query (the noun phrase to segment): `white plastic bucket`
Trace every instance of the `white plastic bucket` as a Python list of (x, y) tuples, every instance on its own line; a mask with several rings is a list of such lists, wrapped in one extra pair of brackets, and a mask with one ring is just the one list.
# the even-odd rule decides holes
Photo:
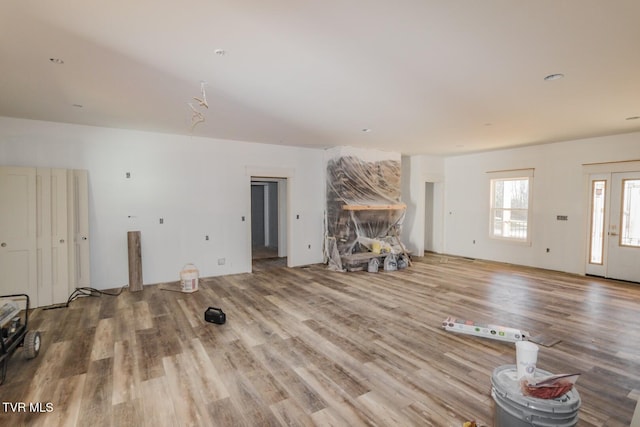
[[(494, 427), (573, 427), (577, 425), (579, 409), (581, 405), (581, 401), (578, 391), (574, 388), (566, 394), (555, 399), (542, 399), (523, 395), (517, 377), (517, 370), (516, 365), (505, 365), (495, 369), (491, 379), (492, 385), (491, 394), (495, 402)], [(552, 374), (537, 368), (536, 375), (542, 377)]]
[(186, 264), (180, 273), (181, 289), (182, 292), (190, 293), (198, 290), (199, 272), (197, 268), (192, 264)]

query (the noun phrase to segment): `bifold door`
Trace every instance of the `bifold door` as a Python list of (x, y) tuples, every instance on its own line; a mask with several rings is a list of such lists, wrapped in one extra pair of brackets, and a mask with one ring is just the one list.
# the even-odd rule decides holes
[(33, 307), (44, 306), (65, 302), (70, 294), (76, 287), (90, 285), (88, 223), (88, 189), (87, 172), (80, 170), (16, 167), (0, 167), (0, 255), (0, 295), (19, 293), (28, 293)]

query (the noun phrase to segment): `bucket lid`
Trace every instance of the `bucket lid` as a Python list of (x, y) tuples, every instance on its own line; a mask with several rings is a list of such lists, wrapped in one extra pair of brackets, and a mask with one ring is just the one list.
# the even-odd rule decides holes
[(196, 266), (195, 265), (191, 263), (188, 263), (184, 265), (181, 271), (184, 272), (196, 272), (198, 271)]
[[(581, 400), (578, 392), (575, 387), (565, 394), (555, 399), (542, 399), (523, 395), (517, 376), (517, 369), (516, 365), (504, 365), (494, 369), (491, 381), (494, 389), (498, 397), (514, 402), (516, 404), (530, 409), (548, 413), (569, 414), (577, 412), (581, 404)], [(552, 373), (536, 368), (535, 377), (546, 377), (552, 375)]]

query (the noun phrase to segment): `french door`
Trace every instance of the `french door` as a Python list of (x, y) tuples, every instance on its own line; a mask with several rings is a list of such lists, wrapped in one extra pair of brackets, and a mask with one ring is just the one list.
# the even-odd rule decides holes
[(590, 175), (590, 195), (589, 248), (586, 269), (586, 273), (614, 279), (636, 282), (640, 282), (640, 171), (636, 172), (627, 172), (596, 174)]

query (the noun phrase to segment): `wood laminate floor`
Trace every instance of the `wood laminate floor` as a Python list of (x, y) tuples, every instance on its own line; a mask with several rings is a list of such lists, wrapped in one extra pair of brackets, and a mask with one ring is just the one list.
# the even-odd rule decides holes
[[(461, 426), (464, 421), (475, 420), (481, 425), (492, 426), (495, 407), (490, 394), (493, 368), (515, 362), (515, 346), (509, 343), (446, 332), (441, 327), (442, 320), (450, 315), (487, 323), (498, 323), (562, 340), (553, 346), (540, 348), (538, 367), (556, 373), (581, 371), (577, 386), (582, 399), (579, 426), (628, 426), (640, 393), (640, 285), (453, 257), (428, 255), (406, 270), (373, 274), (368, 272), (336, 273), (319, 266), (289, 269), (278, 266), (244, 274), (201, 280), (199, 292), (189, 294), (167, 291), (158, 286), (146, 286), (142, 292), (77, 299), (67, 309), (34, 311), (30, 328), (42, 331), (42, 349), (36, 360), (23, 360), (21, 349), (11, 358), (5, 384), (0, 387), (0, 425), (7, 426), (294, 426)], [(228, 316), (225, 326), (205, 323), (202, 315), (208, 306), (221, 306)], [(42, 403), (42, 412), (12, 412), (9, 403)]]

